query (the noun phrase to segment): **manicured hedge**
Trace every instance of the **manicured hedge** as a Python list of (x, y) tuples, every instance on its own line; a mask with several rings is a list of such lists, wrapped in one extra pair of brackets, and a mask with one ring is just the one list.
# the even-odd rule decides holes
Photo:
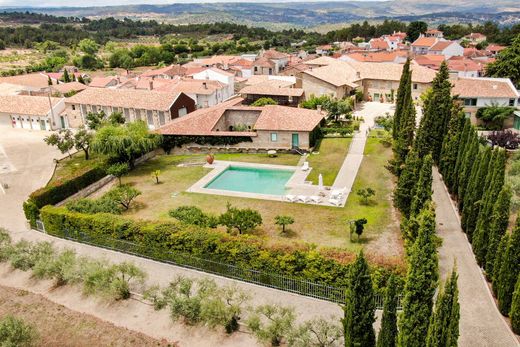
[[(61, 237), (80, 234), (85, 235), (95, 240), (109, 237), (134, 242), (144, 247), (149, 255), (151, 250), (158, 256), (169, 251), (187, 253), (201, 258), (228, 263), (250, 269), (260, 270), (264, 272), (282, 273), (288, 276), (296, 277), (337, 287), (346, 286), (349, 265), (324, 255), (325, 253), (308, 244), (286, 245), (267, 245), (264, 239), (249, 235), (231, 235), (217, 230), (187, 225), (180, 223), (154, 223), (146, 221), (135, 221), (119, 216), (108, 214), (83, 214), (69, 211), (64, 207), (45, 206), (41, 211), (41, 218), (44, 222), (47, 233)], [(394, 269), (374, 268), (375, 283), (385, 284), (387, 275)]]
[(26, 217), (34, 227), (35, 222), (39, 215), (39, 211), (43, 206), (56, 204), (62, 201), (78, 192), (82, 189), (94, 183), (102, 178), (107, 174), (104, 166), (99, 164), (93, 167), (87, 168), (74, 176), (64, 180), (56, 181), (31, 193), (28, 200), (23, 205), (24, 212)]

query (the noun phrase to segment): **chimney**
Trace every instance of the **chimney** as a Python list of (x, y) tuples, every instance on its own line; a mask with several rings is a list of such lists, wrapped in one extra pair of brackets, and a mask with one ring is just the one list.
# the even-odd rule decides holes
[(361, 78), (361, 75), (359, 71), (357, 71), (356, 74), (357, 78)]
[(153, 90), (153, 80), (152, 80), (150, 81), (149, 82), (149, 90)]
[(322, 107), (322, 105), (317, 105), (317, 110), (320, 114), (321, 113)]
[(208, 89), (207, 86), (207, 82), (203, 82), (203, 85), (204, 89)]

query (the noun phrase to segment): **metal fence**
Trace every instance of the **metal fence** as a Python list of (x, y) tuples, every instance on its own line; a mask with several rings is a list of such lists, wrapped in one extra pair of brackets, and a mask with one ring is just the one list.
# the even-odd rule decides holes
[[(341, 304), (345, 303), (345, 288), (326, 285), (271, 272), (260, 271), (205, 258), (198, 257), (187, 253), (177, 252), (162, 248), (154, 248), (123, 240), (102, 236), (93, 236), (81, 233), (65, 230), (63, 238), (73, 241), (117, 251), (170, 264), (243, 281), (298, 294)], [(383, 296), (375, 295), (376, 309), (383, 309)], [(39, 231), (45, 232), (43, 224), (40, 220), (37, 224)], [(400, 299), (397, 306), (400, 310)]]

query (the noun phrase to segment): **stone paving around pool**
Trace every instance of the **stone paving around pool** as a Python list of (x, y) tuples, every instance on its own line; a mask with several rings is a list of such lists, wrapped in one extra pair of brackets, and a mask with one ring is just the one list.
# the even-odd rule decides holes
[[(304, 171), (301, 166), (292, 166), (238, 162), (226, 161), (216, 161), (211, 164), (204, 165), (205, 168), (214, 169), (190, 187), (186, 192), (229, 196), (259, 199), (297, 203), (304, 203), (325, 206), (344, 207), (348, 194), (345, 190), (342, 195), (337, 195), (333, 203), (329, 202), (333, 193), (337, 193), (329, 187), (321, 187), (305, 181), (312, 168)], [(286, 195), (276, 195), (213, 189), (204, 188), (230, 166), (239, 167), (281, 170), (294, 170), (294, 173), (286, 184), (287, 191)], [(312, 201), (310, 197), (317, 197), (316, 201)]]

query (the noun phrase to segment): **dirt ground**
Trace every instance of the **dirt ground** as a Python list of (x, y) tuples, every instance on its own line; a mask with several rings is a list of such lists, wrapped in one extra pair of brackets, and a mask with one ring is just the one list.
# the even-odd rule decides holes
[(37, 342), (37, 346), (167, 346), (166, 341), (162, 342), (140, 333), (119, 327), (89, 315), (79, 313), (45, 299), (42, 295), (30, 293), (26, 291), (3, 286), (0, 286), (0, 317), (10, 314), (22, 319), (27, 323), (33, 325), (37, 331), (39, 336)]

